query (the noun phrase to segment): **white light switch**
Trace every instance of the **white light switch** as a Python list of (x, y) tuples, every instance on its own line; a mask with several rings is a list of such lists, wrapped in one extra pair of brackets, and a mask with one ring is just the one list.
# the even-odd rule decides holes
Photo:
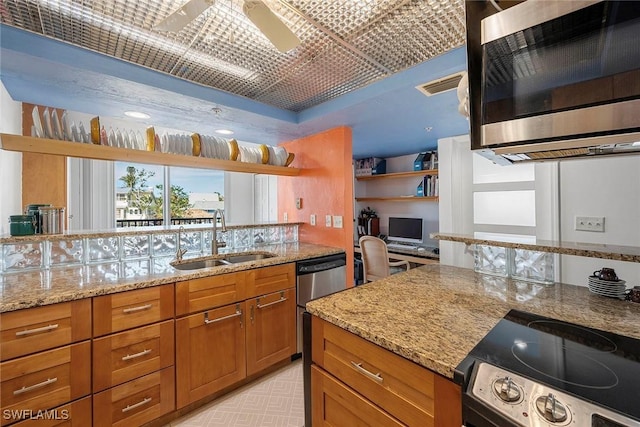
[(604, 232), (604, 225), (605, 217), (591, 217), (575, 216), (575, 230), (584, 231), (600, 232)]
[(333, 227), (336, 228), (341, 228), (343, 227), (343, 223), (342, 216), (336, 215), (334, 215), (333, 218)]
[(330, 215), (326, 215), (325, 220), (325, 226), (327, 227), (331, 227), (332, 221), (332, 216)]
[(316, 216), (315, 214), (311, 214), (310, 217), (310, 224), (313, 226), (317, 225), (316, 224)]
[(288, 222), (288, 213), (286, 212), (284, 212), (283, 217), (284, 222)]

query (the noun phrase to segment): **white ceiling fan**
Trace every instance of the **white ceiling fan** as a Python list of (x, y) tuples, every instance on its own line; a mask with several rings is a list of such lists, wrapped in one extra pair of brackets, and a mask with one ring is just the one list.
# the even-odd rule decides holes
[[(253, 23), (270, 41), (280, 52), (284, 53), (292, 49), (300, 44), (300, 40), (269, 8), (262, 0), (245, 0), (243, 3), (243, 12)], [(201, 14), (212, 5), (214, 0), (190, 0), (168, 16), (158, 24), (153, 27), (154, 30), (170, 32), (178, 32)]]

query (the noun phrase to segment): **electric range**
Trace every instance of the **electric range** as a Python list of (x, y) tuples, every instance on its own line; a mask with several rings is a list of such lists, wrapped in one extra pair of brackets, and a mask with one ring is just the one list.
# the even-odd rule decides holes
[(469, 355), (456, 369), (456, 379), (463, 387), (462, 406), (464, 423), (467, 427), (546, 426), (607, 427), (640, 426), (640, 340), (515, 310), (511, 310), (474, 348)]

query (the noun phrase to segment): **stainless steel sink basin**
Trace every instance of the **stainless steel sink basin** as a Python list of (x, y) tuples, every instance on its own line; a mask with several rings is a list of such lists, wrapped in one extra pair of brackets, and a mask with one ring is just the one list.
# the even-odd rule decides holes
[(266, 253), (261, 253), (257, 254), (252, 254), (230, 255), (225, 257), (224, 260), (230, 263), (239, 263), (244, 262), (255, 261), (274, 257), (277, 255)]
[(195, 260), (190, 262), (176, 263), (177, 264), (171, 263), (172, 267), (179, 270), (192, 270), (213, 267), (229, 265), (231, 263), (223, 259), (205, 259), (203, 260)]
[(175, 261), (169, 264), (174, 268), (180, 270), (192, 270), (222, 266), (226, 266), (238, 263), (255, 261), (275, 257), (275, 254), (265, 253), (259, 253), (255, 254), (232, 254), (228, 255), (223, 258), (214, 258), (196, 259), (192, 261), (176, 262)]

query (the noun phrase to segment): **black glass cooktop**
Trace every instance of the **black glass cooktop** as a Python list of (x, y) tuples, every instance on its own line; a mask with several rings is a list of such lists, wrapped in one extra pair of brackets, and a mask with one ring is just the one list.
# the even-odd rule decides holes
[(470, 356), (563, 391), (634, 418), (640, 422), (640, 340), (535, 315), (515, 310), (511, 310), (478, 344), (471, 352)]

